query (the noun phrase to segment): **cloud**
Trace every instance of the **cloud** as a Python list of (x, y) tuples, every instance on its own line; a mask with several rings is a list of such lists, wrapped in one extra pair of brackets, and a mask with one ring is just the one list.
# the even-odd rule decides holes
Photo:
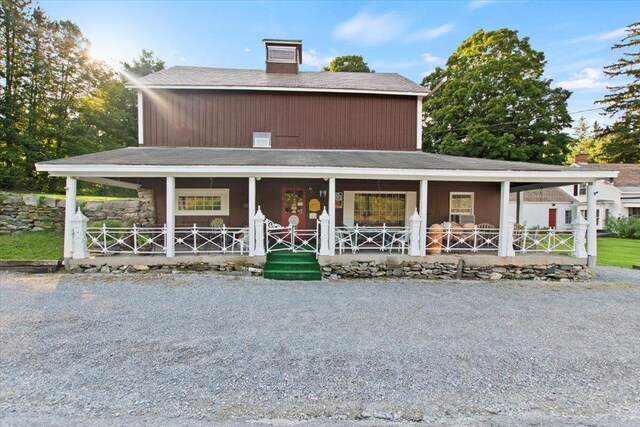
[(452, 23), (448, 23), (436, 27), (428, 28), (416, 31), (408, 35), (406, 39), (408, 41), (416, 41), (431, 40), (436, 39), (445, 35), (452, 31), (454, 29), (454, 25)]
[(622, 27), (617, 29), (605, 32), (596, 33), (571, 39), (566, 41), (566, 44), (575, 44), (590, 41), (606, 41), (616, 39), (618, 40), (623, 38), (626, 34), (626, 28)]
[(395, 14), (390, 12), (376, 15), (365, 12), (360, 12), (347, 21), (339, 24), (334, 29), (332, 34), (336, 38), (354, 43), (365, 45), (379, 45), (387, 42), (397, 37), (402, 33), (405, 27), (405, 21)]
[(248, 53), (249, 52), (252, 50), (248, 47), (247, 47), (243, 50)]
[(429, 53), (425, 53), (421, 55), (421, 56), (424, 62), (428, 64), (438, 64), (442, 63), (442, 58), (438, 57), (435, 56)]
[(469, 3), (468, 7), (469, 9), (474, 10), (479, 9), (495, 2), (495, 0), (473, 0)]
[(315, 49), (303, 50), (303, 64), (319, 68), (330, 63), (335, 57), (335, 55), (326, 55), (318, 53)]
[(558, 86), (563, 88), (572, 90), (589, 89), (600, 89), (606, 87), (605, 83), (600, 80), (603, 76), (601, 72), (593, 68), (587, 67), (582, 70), (578, 73), (574, 73), (571, 79), (559, 82)]

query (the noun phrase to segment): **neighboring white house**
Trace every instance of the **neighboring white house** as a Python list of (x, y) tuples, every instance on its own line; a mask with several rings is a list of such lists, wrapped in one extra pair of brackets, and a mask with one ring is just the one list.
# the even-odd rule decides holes
[[(571, 229), (571, 223), (579, 213), (586, 218), (587, 205), (586, 198), (586, 185), (572, 185), (539, 189), (512, 194), (510, 206), (511, 214), (519, 223), (527, 226), (554, 227), (558, 229)], [(592, 170), (615, 170), (620, 173), (613, 181), (607, 180), (598, 180), (595, 184), (597, 205), (596, 214), (596, 223), (597, 229), (602, 230), (606, 228), (606, 217), (611, 216), (615, 217), (626, 216), (640, 216), (640, 164), (595, 164), (579, 163), (572, 166)], [(517, 202), (520, 196), (520, 211), (518, 216)]]

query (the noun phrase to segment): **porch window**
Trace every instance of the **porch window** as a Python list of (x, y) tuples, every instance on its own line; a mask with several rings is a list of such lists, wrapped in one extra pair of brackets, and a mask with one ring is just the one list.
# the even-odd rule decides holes
[(450, 197), (449, 220), (453, 222), (461, 223), (462, 222), (470, 222), (465, 220), (474, 214), (474, 192), (451, 192)]
[(175, 214), (184, 216), (187, 215), (229, 215), (229, 189), (176, 189), (176, 205)]
[(382, 226), (384, 223), (388, 226), (404, 226), (406, 213), (406, 195), (403, 193), (398, 194), (390, 193), (354, 193), (354, 222), (360, 225), (367, 226)]

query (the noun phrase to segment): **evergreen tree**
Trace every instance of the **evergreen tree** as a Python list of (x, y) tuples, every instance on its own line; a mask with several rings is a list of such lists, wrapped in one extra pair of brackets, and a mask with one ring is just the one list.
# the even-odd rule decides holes
[(364, 60), (362, 56), (358, 55), (345, 55), (343, 56), (339, 56), (335, 58), (330, 62), (329, 66), (325, 66), (322, 71), (339, 72), (365, 72), (372, 73), (376, 71), (370, 69), (368, 65)]

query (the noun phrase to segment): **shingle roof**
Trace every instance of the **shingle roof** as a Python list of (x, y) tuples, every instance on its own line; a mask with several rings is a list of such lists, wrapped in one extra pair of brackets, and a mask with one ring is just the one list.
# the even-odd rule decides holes
[[(569, 203), (573, 202), (577, 202), (577, 199), (570, 195), (565, 191), (558, 187), (548, 187), (550, 188), (545, 188), (523, 191), (523, 198), (525, 202), (543, 202), (560, 203), (565, 202)], [(510, 197), (510, 201), (515, 201), (517, 196), (513, 192)]]
[(333, 90), (350, 91), (390, 92), (400, 94), (429, 94), (428, 89), (396, 73), (325, 72), (267, 73), (263, 70), (234, 69), (199, 67), (175, 66), (146, 76), (134, 81), (127, 82), (127, 87), (142, 87), (146, 86), (161, 87), (186, 87), (251, 89), (260, 88), (275, 90), (298, 89), (329, 91)]
[(42, 165), (52, 164), (65, 165), (116, 165), (205, 166), (290, 166), (362, 168), (376, 168), (416, 170), (430, 169), (435, 170), (523, 171), (576, 171), (573, 167), (520, 162), (469, 158), (420, 152), (404, 151), (327, 150), (207, 148), (194, 147), (132, 147), (42, 162)]
[(612, 170), (619, 171), (618, 177), (614, 179), (613, 184), (617, 187), (640, 187), (640, 164), (610, 163), (612, 164), (578, 164), (575, 166), (589, 170)]

